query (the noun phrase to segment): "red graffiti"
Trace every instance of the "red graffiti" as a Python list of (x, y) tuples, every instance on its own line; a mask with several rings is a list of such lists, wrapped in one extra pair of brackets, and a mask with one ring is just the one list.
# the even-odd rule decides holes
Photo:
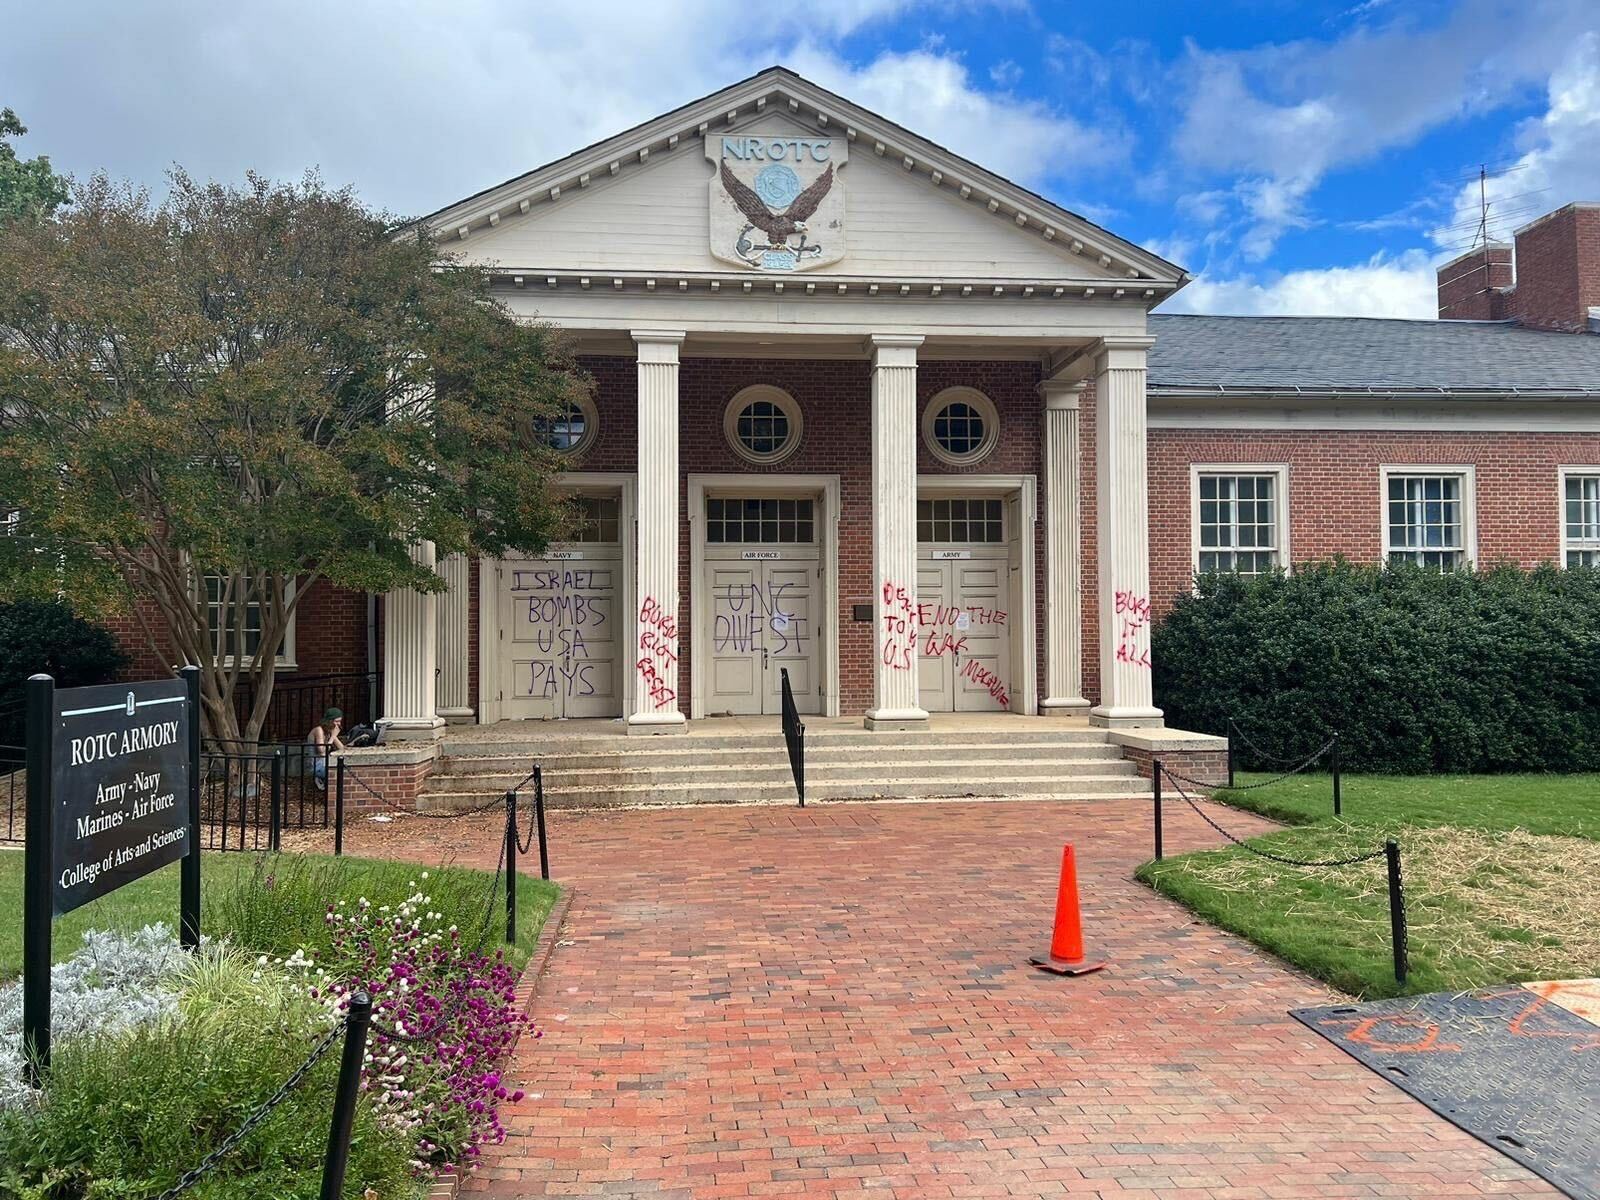
[(1128, 591), (1116, 591), (1115, 596), (1115, 613), (1120, 618), (1115, 659), (1150, 670), (1151, 663), (1148, 641), (1148, 630), (1150, 619), (1150, 607), (1148, 598)]
[(917, 607), (912, 594), (902, 585), (887, 580), (882, 587), (882, 627), (881, 662), (893, 670), (909, 670), (914, 668), (918, 638)]
[(676, 701), (677, 692), (668, 681), (675, 679), (678, 660), (678, 639), (675, 616), (665, 611), (655, 598), (647, 597), (641, 606), (639, 617), (640, 626), (639, 643), (640, 657), (635, 664), (639, 678), (655, 709), (667, 707)]
[(969, 680), (982, 687), (1004, 708), (1009, 708), (1009, 696), (1004, 682), (997, 673), (985, 667), (976, 658), (969, 658), (962, 665), (960, 676)]
[(930, 631), (923, 640), (921, 653), (925, 657), (934, 658), (959, 655), (965, 651), (968, 638), (964, 635), (957, 636), (946, 632)]

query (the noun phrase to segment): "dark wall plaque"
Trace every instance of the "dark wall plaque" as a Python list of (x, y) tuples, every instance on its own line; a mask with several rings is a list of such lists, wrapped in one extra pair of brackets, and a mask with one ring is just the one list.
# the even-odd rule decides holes
[(858, 622), (866, 622), (870, 623), (873, 619), (873, 606), (871, 603), (852, 605), (852, 620)]
[(52, 719), (52, 908), (59, 916), (184, 856), (188, 851), (190, 709), (184, 680), (97, 686), (55, 691)]

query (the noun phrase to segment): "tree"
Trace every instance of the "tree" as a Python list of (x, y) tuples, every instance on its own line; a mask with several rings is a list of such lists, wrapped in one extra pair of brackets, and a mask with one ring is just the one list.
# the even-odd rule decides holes
[(25, 161), (19, 159), (9, 139), (22, 137), (27, 131), (11, 108), (0, 109), (0, 225), (19, 220), (38, 220), (50, 214), (70, 198), (69, 182), (53, 172), (47, 157), (41, 156)]
[[(443, 580), (413, 560), (410, 547), (430, 539), (441, 553), (540, 552), (565, 513), (548, 485), (556, 461), (538, 431), (584, 387), (551, 328), (520, 322), (490, 296), (483, 272), (458, 266), (422, 231), (395, 227), (346, 191), (329, 191), (313, 176), (286, 186), (252, 176), (241, 187), (202, 184), (177, 171), (164, 203), (100, 177), (76, 188), (71, 206), (53, 220), (0, 227), (0, 503), (21, 513), (14, 537), (0, 538), (0, 599), (64, 596), (83, 614), (130, 610), (164, 662), (200, 664), (206, 725), (213, 736), (255, 741), (269, 708), (275, 660), (300, 600), (318, 579), (359, 591), (442, 590)], [(249, 712), (234, 713), (240, 680), (252, 680)]]

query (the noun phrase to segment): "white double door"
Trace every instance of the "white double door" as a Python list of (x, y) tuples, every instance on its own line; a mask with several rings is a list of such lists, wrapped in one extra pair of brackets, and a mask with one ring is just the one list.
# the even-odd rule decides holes
[(778, 549), (722, 545), (708, 549), (704, 583), (711, 604), (695, 606), (709, 624), (698, 632), (709, 645), (709, 685), (705, 711), (709, 716), (776, 714), (781, 713), (781, 673), (786, 669), (799, 713), (821, 712), (819, 633), (814, 619), (819, 600), (819, 560), (814, 546), (788, 546)]
[(919, 705), (929, 712), (1011, 711), (1013, 703), (1011, 664), (1010, 564), (1007, 545), (976, 544), (963, 547), (919, 546), (917, 593), (919, 609)]
[(621, 611), (619, 607), (621, 568), (620, 548), (614, 544), (589, 544), (580, 550), (558, 551), (543, 559), (505, 559), (497, 569), (500, 613), (502, 715), (512, 719), (545, 719), (620, 716), (622, 709)]

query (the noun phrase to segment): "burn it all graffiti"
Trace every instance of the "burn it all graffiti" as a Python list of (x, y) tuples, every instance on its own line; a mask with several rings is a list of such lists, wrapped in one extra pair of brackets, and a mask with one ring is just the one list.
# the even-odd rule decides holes
[(1149, 599), (1129, 591), (1116, 591), (1115, 596), (1115, 611), (1118, 626), (1116, 660), (1146, 669), (1151, 668), (1148, 632), (1150, 617)]

